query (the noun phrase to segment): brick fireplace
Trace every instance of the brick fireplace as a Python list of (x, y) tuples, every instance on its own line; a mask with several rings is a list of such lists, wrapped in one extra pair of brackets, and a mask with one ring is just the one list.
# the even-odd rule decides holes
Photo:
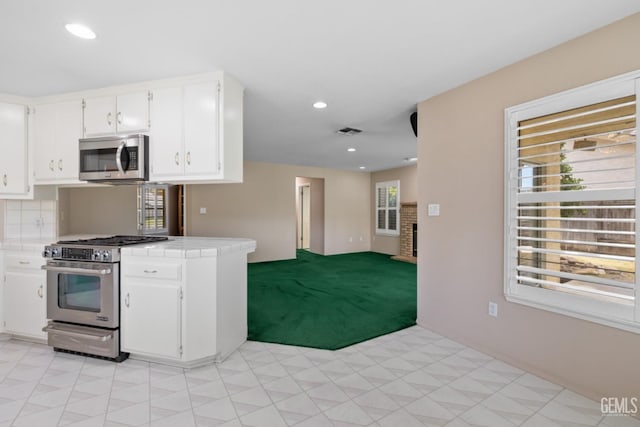
[(406, 203), (401, 203), (400, 208), (400, 251), (399, 255), (393, 257), (393, 259), (415, 263), (417, 262), (417, 202), (410, 202)]

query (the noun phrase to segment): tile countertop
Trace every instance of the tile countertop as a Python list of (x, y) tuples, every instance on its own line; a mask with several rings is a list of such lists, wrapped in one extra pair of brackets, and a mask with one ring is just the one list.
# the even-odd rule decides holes
[(153, 257), (186, 258), (215, 257), (227, 253), (241, 251), (248, 253), (254, 252), (256, 248), (256, 241), (251, 239), (237, 238), (184, 237), (170, 236), (168, 241), (157, 242), (145, 245), (144, 244), (128, 246), (121, 249), (123, 255), (149, 256)]

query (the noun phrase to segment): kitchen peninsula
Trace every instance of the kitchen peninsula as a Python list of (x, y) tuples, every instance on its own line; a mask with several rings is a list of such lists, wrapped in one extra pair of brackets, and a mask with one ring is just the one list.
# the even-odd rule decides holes
[(224, 359), (244, 342), (247, 336), (247, 254), (256, 250), (255, 240), (232, 238), (171, 237), (168, 241), (125, 247), (121, 249), (121, 341), (122, 351), (129, 352), (131, 357), (185, 367), (191, 367)]

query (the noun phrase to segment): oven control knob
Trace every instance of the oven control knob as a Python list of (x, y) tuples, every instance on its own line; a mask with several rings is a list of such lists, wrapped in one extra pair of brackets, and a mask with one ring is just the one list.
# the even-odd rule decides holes
[(45, 247), (45, 248), (42, 255), (46, 258), (50, 258), (51, 256), (51, 248), (49, 247)]
[(97, 261), (100, 261), (102, 256), (102, 253), (99, 251), (97, 250), (93, 252), (93, 259)]
[(104, 251), (102, 254), (102, 261), (110, 261), (111, 255), (109, 251)]
[(58, 256), (59, 254), (59, 249), (57, 248), (52, 248), (51, 251), (51, 256), (54, 257)]

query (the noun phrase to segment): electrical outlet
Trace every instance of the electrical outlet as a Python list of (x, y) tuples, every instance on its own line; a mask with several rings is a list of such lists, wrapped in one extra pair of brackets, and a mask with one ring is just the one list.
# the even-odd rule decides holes
[(489, 302), (488, 310), (488, 314), (493, 317), (498, 317), (498, 304), (494, 302)]
[(206, 214), (207, 212), (207, 208), (205, 207), (200, 207), (199, 212), (201, 214)]
[(349, 242), (352, 243), (353, 241), (353, 237), (349, 237)]
[(438, 204), (428, 204), (428, 216), (439, 216), (440, 214), (440, 205)]

